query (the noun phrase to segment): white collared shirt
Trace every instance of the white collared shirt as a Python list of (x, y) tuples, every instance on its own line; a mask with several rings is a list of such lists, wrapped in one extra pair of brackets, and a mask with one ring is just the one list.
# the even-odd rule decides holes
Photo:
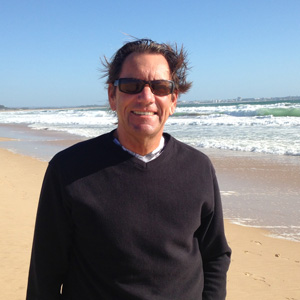
[(128, 149), (121, 145), (121, 144), (117, 138), (114, 138), (114, 143), (120, 146), (125, 151), (126, 151), (132, 155), (146, 163), (147, 163), (153, 160), (159, 156), (162, 152), (165, 145), (165, 140), (163, 136), (162, 135), (159, 146), (156, 149), (149, 153), (144, 156), (143, 156), (132, 151)]

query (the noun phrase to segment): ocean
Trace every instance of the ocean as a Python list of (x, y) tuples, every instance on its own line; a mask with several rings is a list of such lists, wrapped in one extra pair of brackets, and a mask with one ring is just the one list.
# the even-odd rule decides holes
[[(295, 101), (266, 101), (221, 103), (185, 102), (179, 102), (174, 115), (169, 118), (165, 126), (165, 130), (176, 138), (204, 152), (208, 151), (221, 150), (233, 156), (250, 155), (267, 155), (271, 160), (290, 163), (299, 170), (299, 188), (291, 192), (282, 198), (282, 194), (275, 195), (272, 199), (272, 203), (266, 203), (267, 199), (263, 197), (256, 197), (257, 201), (250, 202), (251, 196), (239, 197), (235, 199), (244, 199), (245, 205), (234, 202), (235, 191), (223, 191), (224, 216), (241, 225), (265, 228), (271, 231), (274, 236), (293, 240), (300, 241), (300, 100)], [(26, 109), (8, 110), (0, 110), (0, 135), (18, 140), (1, 142), (3, 147), (48, 161), (55, 153), (64, 147), (63, 141), (67, 133), (75, 140), (91, 138), (112, 130), (116, 127), (116, 115), (105, 106), (96, 106), (94, 107)], [(280, 210), (278, 220), (270, 217), (270, 206), (274, 206), (274, 211)], [(23, 130), (24, 126), (33, 130)]]
[[(165, 126), (165, 130), (180, 140), (197, 148), (206, 148), (263, 153), (282, 155), (300, 156), (300, 99), (299, 101), (238, 103), (216, 103), (204, 104), (200, 102), (180, 102), (174, 115), (170, 117)], [(74, 108), (42, 109), (4, 111), (0, 111), (0, 124), (25, 124), (29, 127), (36, 130), (53, 130), (66, 132), (88, 138), (93, 137), (111, 130), (115, 127), (116, 117), (107, 107)]]

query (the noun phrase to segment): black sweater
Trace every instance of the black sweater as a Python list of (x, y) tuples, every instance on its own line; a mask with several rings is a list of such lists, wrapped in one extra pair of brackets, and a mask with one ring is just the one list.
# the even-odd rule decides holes
[(123, 150), (113, 142), (113, 132), (75, 145), (57, 154), (50, 162), (45, 176), (39, 203), (28, 283), (27, 300), (64, 299), (83, 300), (128, 300), (218, 300), (225, 299), (226, 289), (226, 274), (230, 260), (230, 249), (227, 244), (224, 234), (222, 210), (218, 186), (214, 170), (210, 161), (205, 155), (165, 134), (166, 144), (164, 151), (159, 157), (148, 163), (144, 163)]

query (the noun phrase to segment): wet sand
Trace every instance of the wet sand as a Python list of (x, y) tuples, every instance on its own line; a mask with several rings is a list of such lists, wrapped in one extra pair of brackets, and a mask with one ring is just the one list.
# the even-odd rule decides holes
[(222, 196), (224, 213), (225, 217), (240, 224), (268, 229), (272, 235), (289, 239), (293, 239), (300, 242), (300, 161), (299, 157), (246, 153), (238, 153), (231, 151), (209, 151), (209, 155), (215, 166)]
[[(20, 300), (25, 298), (27, 279), (35, 217), (40, 189), (47, 163), (27, 156), (13, 153), (4, 149), (0, 149), (0, 159), (1, 163), (0, 174), (0, 230), (1, 234), (0, 245), (0, 280), (1, 284), (0, 299)], [(232, 224), (226, 220), (225, 224), (227, 239), (233, 251), (232, 262), (228, 275), (228, 299), (235, 300), (251, 300), (255, 299), (274, 300), (286, 299), (293, 300), (300, 300), (300, 243), (268, 237), (269, 233), (260, 229), (245, 227)], [(271, 166), (273, 162), (267, 163), (263, 167), (257, 168), (253, 167), (253, 161), (247, 162), (243, 159), (244, 165), (238, 164), (240, 168), (236, 168), (238, 159), (234, 157), (223, 159), (217, 155), (211, 155), (220, 178), (221, 188), (228, 192), (233, 187), (238, 191), (237, 185), (242, 185), (241, 189), (249, 188), (249, 195), (252, 191), (249, 182), (264, 181), (261, 185), (275, 188), (287, 181), (293, 182), (290, 188), (297, 188), (297, 168), (292, 172), (281, 171), (272, 178), (278, 178), (274, 182), (270, 178), (274, 171)], [(4, 148), (1, 143), (7, 141), (7, 137), (0, 139), (0, 148)], [(283, 174), (289, 178), (280, 178)], [(262, 174), (270, 174), (270, 176), (262, 176)], [(244, 172), (250, 168), (251, 172)], [(234, 197), (239, 198), (238, 193)], [(276, 166), (281, 170), (281, 166)], [(253, 193), (253, 197), (258, 195)]]

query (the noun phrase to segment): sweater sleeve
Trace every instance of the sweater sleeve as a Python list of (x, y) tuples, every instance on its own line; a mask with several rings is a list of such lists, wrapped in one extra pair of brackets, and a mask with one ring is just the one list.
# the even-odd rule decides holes
[(214, 210), (206, 216), (204, 216), (201, 222), (201, 226), (198, 231), (198, 239), (203, 261), (204, 281), (203, 300), (224, 300), (226, 296), (226, 277), (230, 262), (231, 250), (228, 245), (225, 237), (223, 216), (220, 193), (216, 177), (214, 171), (213, 172)]
[(50, 163), (46, 172), (41, 192), (37, 214), (36, 221), (29, 273), (27, 292), (27, 300), (48, 300), (60, 299), (60, 292), (68, 266), (69, 251), (71, 242), (71, 233), (70, 210), (67, 204), (59, 175)]

